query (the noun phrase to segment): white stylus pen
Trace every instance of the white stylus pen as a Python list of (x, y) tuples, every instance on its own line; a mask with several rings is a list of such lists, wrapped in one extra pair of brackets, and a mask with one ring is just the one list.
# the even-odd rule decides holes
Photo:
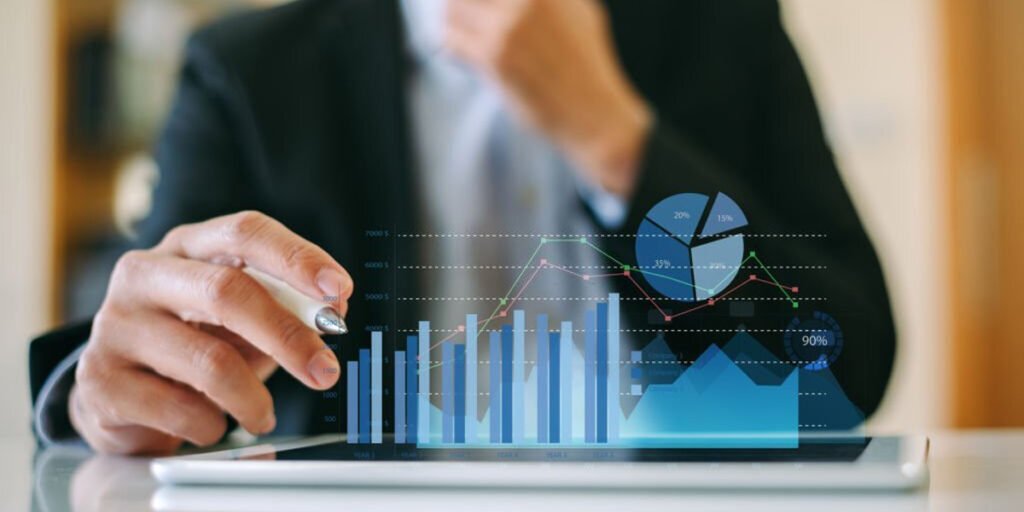
[(340, 335), (347, 334), (348, 329), (344, 320), (333, 307), (328, 304), (310, 298), (279, 279), (251, 267), (246, 267), (243, 271), (260, 283), (279, 303), (294, 314), (306, 325), (323, 334), (334, 335)]

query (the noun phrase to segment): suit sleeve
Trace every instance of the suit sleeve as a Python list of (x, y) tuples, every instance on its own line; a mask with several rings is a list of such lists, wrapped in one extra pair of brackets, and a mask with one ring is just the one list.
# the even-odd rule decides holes
[[(838, 321), (847, 342), (842, 354), (830, 368), (848, 397), (868, 416), (878, 409), (893, 367), (896, 334), (881, 265), (842, 180), (825, 137), (808, 80), (797, 55), (782, 26), (776, 5), (770, 16), (762, 16), (746, 53), (752, 57), (749, 63), (749, 93), (755, 100), (751, 121), (758, 139), (754, 142), (756, 168), (730, 168), (677, 128), (676, 113), (662, 110), (648, 142), (636, 192), (624, 226), (635, 229), (650, 208), (669, 195), (683, 192), (728, 193), (744, 210), (750, 222), (748, 248), (777, 264), (821, 266), (821, 271), (793, 271), (784, 276), (799, 282), (802, 296), (821, 296), (823, 301), (802, 304), (804, 308), (824, 311)], [(819, 235), (812, 237), (792, 237), (799, 234)]]
[[(180, 224), (196, 222), (244, 209), (255, 208), (249, 177), (243, 171), (245, 163), (240, 150), (239, 129), (233, 123), (231, 98), (232, 78), (200, 40), (194, 37), (187, 46), (186, 57), (176, 96), (166, 124), (156, 146), (155, 154), (160, 173), (160, 180), (154, 192), (152, 211), (138, 227), (139, 238), (131, 245), (142, 248), (150, 247), (159, 242), (167, 231)], [(34, 409), (34, 430), (39, 441), (44, 444), (78, 439), (67, 416), (68, 393), (73, 384), (77, 358), (89, 338), (90, 324), (83, 324), (54, 331), (32, 341), (30, 348), (31, 389)]]

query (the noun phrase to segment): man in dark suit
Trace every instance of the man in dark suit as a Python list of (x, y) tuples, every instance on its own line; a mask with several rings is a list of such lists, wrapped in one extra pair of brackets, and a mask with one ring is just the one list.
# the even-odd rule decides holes
[[(674, 0), (301, 0), (278, 8), (239, 16), (199, 31), (188, 46), (178, 95), (156, 153), (162, 175), (150, 217), (140, 226), (140, 249), (126, 254), (118, 263), (103, 305), (91, 324), (58, 331), (35, 341), (30, 351), (36, 431), (43, 443), (82, 438), (99, 451), (165, 454), (186, 441), (202, 445), (219, 441), (233, 420), (252, 433), (311, 433), (339, 428), (323, 422), (316, 392), (338, 383), (338, 355), (238, 269), (249, 265), (275, 275), (313, 298), (331, 297), (356, 334), (385, 320), (397, 331), (418, 315), (444, 311), (407, 302), (384, 306), (352, 290), (389, 291), (396, 297), (418, 297), (435, 285), (451, 293), (486, 291), (487, 279), (402, 279), (359, 263), (376, 259), (395, 264), (446, 254), (412, 237), (390, 255), (370, 233), (467, 232), (474, 230), (597, 233), (607, 237), (606, 251), (631, 256), (631, 233), (653, 205), (676, 192), (725, 193), (741, 204), (751, 222), (748, 240), (775, 261), (817, 266), (798, 276), (802, 294), (817, 295), (845, 332), (846, 350), (830, 367), (854, 404), (870, 415), (880, 403), (893, 363), (895, 335), (881, 269), (828, 150), (809, 86), (772, 1), (703, 2)], [(697, 334), (737, 329), (737, 319), (710, 311), (691, 329), (657, 328), (684, 359), (722, 338)], [(649, 308), (639, 302), (624, 309), (624, 322), (638, 329), (652, 326)], [(764, 307), (758, 316), (781, 321), (793, 313)], [(763, 340), (775, 354), (783, 353), (781, 336)], [(627, 282), (613, 284), (625, 298), (638, 294)], [(505, 251), (500, 240), (486, 250)]]

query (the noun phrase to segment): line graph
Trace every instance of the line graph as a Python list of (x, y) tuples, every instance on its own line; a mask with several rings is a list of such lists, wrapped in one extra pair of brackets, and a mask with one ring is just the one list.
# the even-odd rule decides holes
[[(589, 236), (568, 236), (564, 238), (542, 237), (524, 264), (516, 266), (520, 271), (504, 295), (488, 316), (481, 319), (475, 327), (478, 335), (483, 333), (495, 319), (506, 318), (511, 310), (521, 299), (526, 291), (543, 270), (563, 272), (585, 281), (593, 279), (625, 278), (662, 317), (667, 323), (679, 318), (713, 306), (719, 301), (727, 298), (747, 286), (753, 284), (765, 285), (779, 291), (783, 299), (790, 302), (793, 308), (799, 308), (799, 303), (793, 296), (799, 292), (799, 287), (782, 284), (754, 251), (750, 251), (738, 267), (750, 266), (763, 272), (768, 279), (752, 274), (742, 281), (715, 296), (705, 300), (694, 306), (676, 313), (669, 313), (632, 274), (636, 273), (655, 276), (697, 289), (697, 285), (662, 273), (628, 264), (593, 243)], [(539, 257), (547, 244), (579, 244), (594, 251), (621, 270), (617, 272), (607, 272), (591, 274), (578, 272), (566, 266), (562, 266)], [(471, 326), (460, 325), (429, 348), (434, 349), (453, 339)], [(712, 287), (703, 290), (711, 292), (725, 284), (724, 279)]]

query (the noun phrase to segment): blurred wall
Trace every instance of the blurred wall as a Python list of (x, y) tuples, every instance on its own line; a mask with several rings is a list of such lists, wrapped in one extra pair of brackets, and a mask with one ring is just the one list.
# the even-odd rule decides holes
[(51, 75), (52, 71), (51, 2), (40, 0), (0, 0), (0, 144), (0, 204), (4, 208), (0, 220), (0, 323), (0, 418), (0, 435), (28, 432), (30, 425), (27, 365), (27, 339), (47, 327), (50, 311), (49, 297), (51, 268), (49, 249), (51, 228), (50, 222), (52, 113)]
[(894, 377), (879, 415), (871, 423), (880, 430), (909, 430), (948, 425), (949, 418), (951, 352), (947, 306), (950, 290), (945, 276), (948, 226), (943, 140), (945, 136), (945, 105), (941, 8), (939, 0), (782, 0), (786, 24), (808, 69), (840, 167), (883, 260), (900, 334)]

